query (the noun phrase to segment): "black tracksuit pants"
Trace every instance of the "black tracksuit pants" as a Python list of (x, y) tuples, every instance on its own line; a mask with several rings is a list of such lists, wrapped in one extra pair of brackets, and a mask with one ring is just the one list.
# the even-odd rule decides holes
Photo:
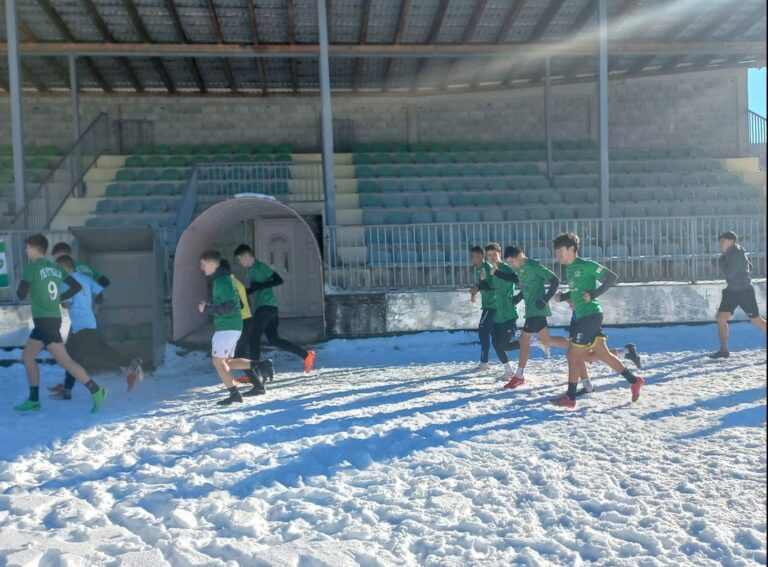
[(267, 340), (269, 344), (287, 352), (291, 353), (303, 360), (307, 357), (308, 353), (306, 350), (295, 344), (280, 337), (278, 332), (279, 320), (279, 315), (278, 308), (274, 306), (263, 306), (256, 309), (255, 313), (253, 314), (250, 335), (250, 355), (252, 360), (260, 360), (261, 356), (261, 341), (262, 335), (266, 335)]

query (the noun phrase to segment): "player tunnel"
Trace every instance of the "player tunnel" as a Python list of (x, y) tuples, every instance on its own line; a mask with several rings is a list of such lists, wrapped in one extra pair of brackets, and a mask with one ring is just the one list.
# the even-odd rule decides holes
[[(266, 196), (242, 195), (219, 203), (207, 209), (190, 224), (179, 239), (174, 262), (172, 305), (174, 340), (203, 344), (210, 340), (211, 323), (208, 317), (198, 312), (199, 301), (207, 298), (208, 284), (200, 269), (199, 257), (206, 249), (215, 248), (222, 234), (239, 224), (243, 224), (249, 228), (245, 242), (252, 247), (257, 258), (273, 267), (281, 276), (285, 283), (275, 289), (281, 320), (281, 333), (288, 338), (308, 342), (320, 339), (324, 333), (324, 304), (322, 266), (320, 251), (317, 240), (310, 227), (298, 213), (283, 203)], [(221, 249), (222, 256), (228, 259), (235, 269), (232, 249)]]

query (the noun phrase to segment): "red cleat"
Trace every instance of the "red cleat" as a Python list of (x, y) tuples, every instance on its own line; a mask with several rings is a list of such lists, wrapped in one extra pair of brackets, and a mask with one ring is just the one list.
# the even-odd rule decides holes
[(130, 392), (133, 388), (137, 380), (137, 376), (136, 373), (132, 372), (126, 376), (127, 386), (127, 392)]
[(504, 387), (506, 389), (514, 389), (524, 384), (525, 382), (524, 378), (516, 377), (518, 376), (513, 376), (510, 380)]
[(242, 384), (250, 384), (251, 382), (247, 375), (242, 375), (234, 378), (235, 382)]
[(631, 385), (632, 401), (634, 403), (639, 399), (640, 395), (640, 391), (645, 383), (644, 379), (640, 377), (636, 377), (636, 382)]
[(310, 374), (313, 368), (316, 355), (315, 351), (308, 351), (307, 357), (304, 360), (304, 366), (306, 374)]
[(64, 389), (64, 383), (60, 383), (53, 386), (46, 388), (50, 392), (62, 392)]
[(575, 409), (576, 405), (575, 400), (570, 398), (566, 393), (562, 397), (551, 399), (550, 401), (553, 405), (564, 408), (570, 410)]

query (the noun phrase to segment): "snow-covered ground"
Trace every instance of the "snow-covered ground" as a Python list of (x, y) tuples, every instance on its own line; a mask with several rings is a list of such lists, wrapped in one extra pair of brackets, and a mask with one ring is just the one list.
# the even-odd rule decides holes
[[(320, 378), (304, 378), (296, 360), (277, 355), (279, 375), (268, 395), (229, 409), (213, 405), (223, 392), (201, 352), (181, 356), (169, 347), (166, 365), (128, 394), (117, 375), (100, 378), (111, 391), (101, 413), (89, 415), (89, 395), (78, 385), (73, 402), (45, 401), (39, 414), (17, 415), (10, 408), (27, 394), (21, 365), (0, 369), (0, 566), (276, 566), (309, 567), (459, 565), (766, 565), (766, 340), (748, 324), (732, 325), (734, 357), (721, 363), (704, 360), (702, 354), (716, 345), (714, 326), (610, 330), (611, 345), (635, 341), (646, 354), (643, 375), (648, 383), (638, 404), (630, 405), (628, 385), (604, 367), (593, 368), (598, 393), (580, 401), (576, 412), (557, 412), (546, 400), (564, 391), (565, 360), (561, 350), (549, 361), (536, 352), (527, 372), (529, 383), (518, 392), (503, 391), (496, 377), (471, 374), (478, 348), (472, 333), (430, 333), (384, 339), (330, 341), (319, 348)], [(60, 375), (55, 367), (44, 366), (42, 386), (51, 385)]]

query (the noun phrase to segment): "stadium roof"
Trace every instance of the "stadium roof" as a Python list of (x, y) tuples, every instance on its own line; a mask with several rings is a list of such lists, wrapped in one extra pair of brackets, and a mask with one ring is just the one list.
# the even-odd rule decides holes
[[(315, 0), (18, 0), (23, 88), (43, 92), (68, 91), (67, 55), (76, 55), (80, 89), (103, 92), (238, 93), (315, 93), (319, 90), (317, 9)], [(327, 0), (331, 46), (331, 82), (334, 92), (390, 92), (414, 94), (531, 86), (543, 81), (543, 58), (551, 54), (553, 82), (593, 81), (596, 73), (596, 0)], [(765, 64), (766, 0), (608, 0), (610, 76), (629, 77), (736, 66)], [(7, 91), (7, 57), (0, 57), (0, 86)], [(0, 52), (5, 53), (5, 10), (1, 11)]]

